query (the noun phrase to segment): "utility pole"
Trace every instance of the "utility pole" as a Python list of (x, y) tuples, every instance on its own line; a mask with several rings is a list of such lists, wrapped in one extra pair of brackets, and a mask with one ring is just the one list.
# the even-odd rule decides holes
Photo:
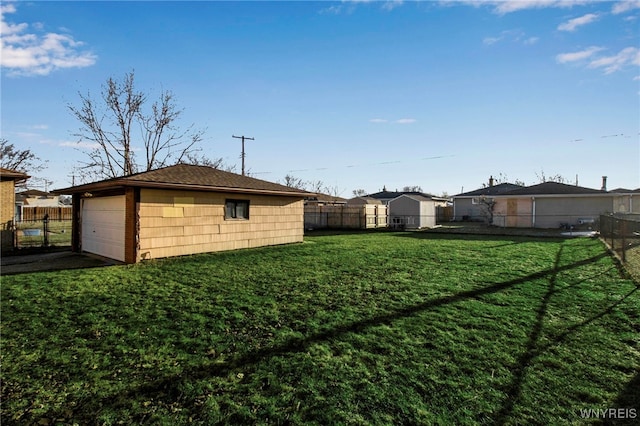
[(245, 140), (254, 140), (254, 138), (251, 138), (243, 136), (238, 136), (232, 135), (233, 138), (237, 138), (242, 140), (242, 150), (241, 154), (242, 164), (242, 174), (244, 177), (245, 173)]

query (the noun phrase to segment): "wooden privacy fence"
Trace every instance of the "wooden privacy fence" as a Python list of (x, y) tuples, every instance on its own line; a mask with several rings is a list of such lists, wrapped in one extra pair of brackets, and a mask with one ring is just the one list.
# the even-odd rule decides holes
[(20, 221), (32, 221), (43, 220), (46, 214), (51, 221), (72, 220), (72, 206), (58, 207), (32, 207), (24, 206), (22, 208), (22, 212)]
[(384, 205), (369, 205), (355, 206), (333, 205), (317, 206), (319, 205), (306, 205), (304, 209), (304, 215), (305, 229), (321, 229), (325, 228), (340, 229), (367, 229), (384, 228), (388, 226), (388, 207)]

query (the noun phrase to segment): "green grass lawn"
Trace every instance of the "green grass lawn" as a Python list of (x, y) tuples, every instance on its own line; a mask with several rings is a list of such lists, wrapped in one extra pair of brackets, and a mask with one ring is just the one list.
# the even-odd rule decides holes
[(3, 276), (1, 290), (2, 424), (351, 424), (586, 424), (579, 410), (621, 408), (640, 416), (640, 291), (632, 280), (623, 276), (598, 239), (567, 240), (437, 235), (422, 233), (359, 233), (307, 236), (302, 244), (175, 258), (127, 266)]

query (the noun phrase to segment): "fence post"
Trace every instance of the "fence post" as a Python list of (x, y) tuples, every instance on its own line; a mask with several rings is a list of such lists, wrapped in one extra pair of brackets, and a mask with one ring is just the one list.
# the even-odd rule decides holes
[(623, 263), (626, 263), (626, 239), (627, 225), (627, 221), (625, 220), (621, 220), (621, 227), (620, 231), (622, 235), (621, 234), (622, 254), (622, 259)]
[(44, 247), (48, 247), (49, 243), (48, 237), (49, 219), (49, 215), (45, 214), (43, 218), (43, 222), (44, 242)]

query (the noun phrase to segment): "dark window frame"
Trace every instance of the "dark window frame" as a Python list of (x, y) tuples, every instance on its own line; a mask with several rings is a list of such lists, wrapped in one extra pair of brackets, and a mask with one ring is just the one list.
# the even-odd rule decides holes
[(250, 210), (250, 200), (234, 199), (226, 199), (224, 207), (224, 220), (249, 220), (250, 216), (249, 212)]

